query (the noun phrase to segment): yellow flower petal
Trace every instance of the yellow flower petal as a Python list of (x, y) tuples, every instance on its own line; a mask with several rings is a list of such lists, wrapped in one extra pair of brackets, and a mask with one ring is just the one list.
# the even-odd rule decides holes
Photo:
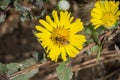
[(55, 22), (57, 26), (60, 26), (60, 24), (57, 12), (55, 10), (54, 12), (53, 10), (52, 15), (54, 19), (54, 23)]
[(52, 59), (52, 61), (54, 61), (56, 57), (56, 53), (57, 54), (55, 47), (56, 49), (56, 46), (53, 46), (50, 51), (48, 55), (46, 56)]
[(85, 36), (78, 34), (78, 32), (80, 32), (83, 28), (83, 24), (80, 19), (78, 19), (74, 21), (72, 20), (75, 18), (70, 15), (72, 14), (67, 12), (69, 11), (61, 11), (59, 17), (56, 11), (53, 11), (52, 14), (54, 21), (49, 17), (51, 16), (46, 16), (46, 22), (45, 20), (41, 20), (40, 18), (39, 22), (43, 25), (41, 26), (36, 26), (36, 30), (37, 30), (39, 31), (35, 33), (35, 34), (38, 39), (38, 40), (41, 44), (45, 50), (45, 51), (47, 55), (47, 57), (48, 57), (53, 61), (57, 62), (59, 58), (63, 60), (64, 61), (66, 61), (68, 57), (68, 56), (73, 57), (75, 57), (83, 47), (83, 45), (85, 42), (86, 41)]
[(70, 57), (76, 57), (77, 52), (76, 54), (71, 51), (71, 49), (70, 45), (66, 45), (68, 46), (65, 46), (65, 49), (67, 53)]
[(35, 25), (36, 30), (37, 30), (41, 32), (49, 32), (47, 30), (42, 27), (37, 25), (36, 27)]
[(46, 16), (46, 21), (54, 28), (58, 27), (57, 26), (51, 19), (50, 16)]
[[(46, 38), (49, 39), (51, 37), (51, 34), (46, 32), (46, 33), (35, 33), (36, 37), (38, 37), (38, 38)], [(47, 33), (47, 34), (46, 33)]]
[(45, 21), (41, 19), (39, 21), (47, 30), (52, 31), (53, 30), (52, 26)]
[(120, 16), (119, 12), (119, 8), (118, 5), (119, 7), (119, 2), (112, 1), (108, 1), (107, 0), (103, 1), (97, 1), (95, 4), (95, 9), (94, 7), (91, 11), (91, 17), (92, 17), (90, 21), (91, 21), (92, 25), (96, 26), (95, 27), (94, 29), (96, 29), (101, 26), (103, 26), (108, 29), (110, 29), (115, 23), (119, 18), (119, 14)]
[(81, 49), (83, 48), (83, 43), (86, 42), (86, 39), (84, 35), (71, 35), (70, 37), (70, 41), (71, 45), (75, 46), (76, 48)]
[(61, 49), (58, 47), (54, 50), (56, 50), (55, 62), (57, 62), (58, 58), (61, 53)]
[(69, 25), (71, 27), (70, 30), (71, 34), (75, 34), (79, 32), (83, 29), (83, 23), (79, 21), (81, 20), (79, 19), (78, 18), (75, 22)]
[(74, 19), (74, 17), (71, 17), (69, 23), (71, 23)]
[(65, 61), (67, 60), (66, 57), (66, 52), (64, 47), (62, 45), (61, 50), (61, 56), (64, 62)]

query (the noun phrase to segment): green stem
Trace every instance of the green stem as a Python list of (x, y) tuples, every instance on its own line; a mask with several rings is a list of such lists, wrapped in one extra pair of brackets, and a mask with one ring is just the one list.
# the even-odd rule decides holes
[(98, 44), (98, 36), (96, 32), (94, 30), (92, 33), (93, 39), (96, 44)]
[(102, 45), (97, 45), (99, 46), (97, 56), (97, 64), (100, 60), (100, 57), (102, 49)]
[[(89, 30), (90, 28), (91, 35), (93, 39), (93, 40), (98, 46), (98, 31), (97, 31), (90, 27)], [(93, 26), (92, 25), (92, 27), (93, 27)]]

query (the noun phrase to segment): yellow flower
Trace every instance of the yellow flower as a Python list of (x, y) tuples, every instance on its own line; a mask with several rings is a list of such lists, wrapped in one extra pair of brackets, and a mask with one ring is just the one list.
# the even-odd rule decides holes
[(42, 46), (44, 47), (46, 52), (47, 56), (48, 57), (53, 61), (57, 62), (58, 58), (63, 59), (61, 60), (66, 61), (68, 56), (71, 57), (75, 57), (83, 47), (83, 45), (86, 41), (86, 39), (84, 35), (80, 35), (79, 32), (84, 29), (83, 24), (78, 18), (76, 21), (73, 21), (74, 17), (71, 17), (71, 13), (68, 13), (66, 10), (65, 12), (61, 11), (60, 14), (60, 18), (55, 10), (54, 12), (53, 10), (52, 14), (53, 18), (53, 21), (50, 16), (46, 16), (46, 20), (44, 20), (40, 19), (39, 21), (41, 25), (42, 26), (38, 25), (35, 27), (38, 32), (36, 33), (35, 34), (38, 39), (38, 41), (40, 41)]
[(119, 9), (118, 5), (119, 7), (119, 2), (112, 1), (108, 1), (107, 0), (103, 1), (97, 1), (95, 5), (95, 8), (92, 9), (91, 14), (92, 18), (91, 19), (92, 24), (96, 27), (93, 28), (96, 29), (101, 26), (103, 26), (108, 29), (111, 29), (112, 27), (116, 22), (119, 18), (120, 13)]

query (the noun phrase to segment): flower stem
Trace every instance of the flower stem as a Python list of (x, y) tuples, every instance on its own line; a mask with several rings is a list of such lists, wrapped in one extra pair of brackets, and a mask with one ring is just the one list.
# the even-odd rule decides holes
[(100, 57), (102, 49), (102, 45), (98, 45), (99, 47), (97, 53), (98, 51), (97, 56), (97, 64), (100, 60)]

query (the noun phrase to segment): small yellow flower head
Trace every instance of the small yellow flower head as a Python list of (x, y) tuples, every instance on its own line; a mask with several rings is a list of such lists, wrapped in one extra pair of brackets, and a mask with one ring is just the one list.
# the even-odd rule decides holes
[(112, 1), (108, 1), (106, 0), (104, 1), (97, 1), (95, 5), (95, 8), (92, 9), (91, 14), (92, 18), (91, 19), (92, 24), (96, 27), (93, 28), (96, 29), (101, 26), (103, 26), (108, 29), (111, 29), (113, 25), (115, 25), (116, 22), (119, 18), (120, 13), (119, 9), (118, 5), (119, 7), (119, 2)]
[(52, 14), (53, 18), (53, 21), (50, 16), (46, 16), (46, 20), (44, 20), (40, 19), (39, 21), (41, 25), (42, 26), (38, 25), (34, 28), (39, 31), (36, 33), (35, 34), (38, 39), (41, 43), (42, 46), (46, 49), (47, 57), (48, 57), (53, 61), (57, 62), (58, 58), (60, 58), (64, 61), (66, 61), (68, 56), (71, 57), (75, 57), (83, 47), (83, 45), (86, 41), (86, 39), (84, 35), (81, 35), (77, 33), (81, 31), (82, 29), (83, 31), (83, 24), (80, 20), (80, 19), (75, 20), (77, 21), (73, 21), (74, 17), (71, 17), (71, 13), (68, 13), (66, 10), (65, 12), (61, 11), (60, 14), (60, 18), (55, 10), (54, 12), (53, 10)]

